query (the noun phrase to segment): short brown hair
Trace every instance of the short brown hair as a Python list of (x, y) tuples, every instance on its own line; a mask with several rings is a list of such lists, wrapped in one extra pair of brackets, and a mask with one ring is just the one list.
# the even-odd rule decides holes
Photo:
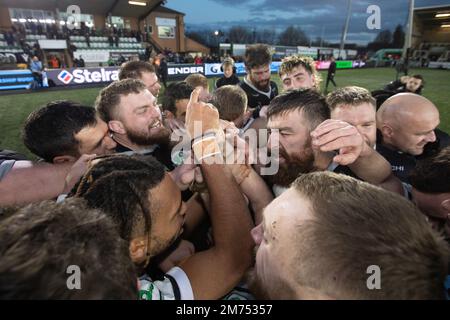
[(238, 86), (232, 85), (226, 85), (219, 88), (214, 92), (213, 96), (212, 103), (218, 110), (220, 119), (229, 121), (233, 121), (240, 117), (245, 112), (247, 105), (247, 96), (243, 89)]
[(337, 89), (327, 95), (327, 102), (329, 106), (331, 111), (340, 105), (344, 104), (346, 105), (357, 106), (363, 103), (368, 103), (374, 106), (374, 110), (376, 107), (376, 100), (374, 99), (369, 91), (361, 87), (353, 86), (349, 86)]
[(121, 96), (125, 96), (132, 93), (136, 93), (137, 94), (147, 89), (145, 85), (142, 81), (134, 79), (125, 79), (123, 80), (115, 81), (105, 88), (101, 90), (95, 101), (95, 107), (102, 120), (108, 123), (109, 121), (117, 119), (118, 115), (117, 108), (120, 102)]
[(121, 65), (119, 73), (119, 80), (128, 79), (128, 78), (135, 79), (141, 79), (142, 75), (142, 73), (147, 72), (152, 73), (156, 73), (155, 69), (153, 65), (147, 62), (143, 61), (130, 61)]
[(190, 86), (195, 89), (196, 87), (200, 86), (206, 89), (209, 87), (207, 78), (203, 75), (199, 73), (195, 73), (197, 74), (190, 74), (185, 80), (186, 83)]
[(267, 111), (267, 115), (268, 119), (278, 115), (283, 115), (296, 110), (299, 111), (303, 111), (303, 113), (308, 122), (307, 126), (312, 132), (319, 124), (328, 119), (330, 119), (330, 111), (324, 97), (319, 93), (313, 89), (298, 89), (288, 91), (281, 94), (276, 97), (271, 101)]
[(175, 115), (177, 110), (176, 105), (177, 101), (185, 99), (190, 99), (190, 96), (193, 90), (191, 86), (184, 82), (174, 82), (169, 84), (165, 90), (161, 98), (161, 104), (162, 110), (171, 112)]
[[(314, 218), (295, 228), (293, 242), (297, 248), (290, 265), (294, 279), (298, 285), (314, 288), (328, 295), (341, 299), (444, 299), (443, 284), (447, 273), (448, 263), (448, 248), (446, 242), (429, 225), (414, 204), (398, 195), (350, 177), (329, 172), (316, 172), (299, 176), (293, 184), (293, 188), (310, 201)], [(368, 289), (368, 266), (377, 265), (381, 270), (381, 289), (373, 290)], [(309, 263), (298, 263), (305, 260)]]
[(269, 46), (265, 44), (255, 44), (247, 47), (245, 54), (245, 66), (250, 70), (254, 68), (262, 66), (271, 63), (272, 59), (272, 55)]
[(279, 75), (280, 77), (285, 74), (292, 72), (293, 69), (299, 66), (303, 66), (309, 74), (314, 76), (315, 80), (315, 86), (316, 90), (320, 91), (320, 84), (322, 79), (315, 66), (315, 61), (311, 58), (307, 56), (294, 55), (283, 58), (279, 70)]
[[(100, 210), (90, 209), (82, 199), (66, 199), (62, 204), (49, 201), (32, 204), (22, 208), (0, 221), (0, 231), (2, 238), (0, 245), (0, 300), (26, 299), (136, 299), (138, 293), (135, 267), (130, 258), (128, 243), (120, 238), (115, 224)], [(82, 273), (82, 287), (78, 290), (70, 290), (67, 285), (67, 268), (72, 265), (77, 265)]]
[(436, 154), (421, 160), (417, 162), (409, 177), (411, 185), (418, 190), (425, 193), (445, 193), (450, 192), (450, 145), (449, 147), (444, 148)]
[(235, 66), (235, 62), (234, 61), (231, 57), (228, 57), (224, 59), (222, 63), (222, 69), (223, 69), (227, 66), (235, 67), (233, 66)]

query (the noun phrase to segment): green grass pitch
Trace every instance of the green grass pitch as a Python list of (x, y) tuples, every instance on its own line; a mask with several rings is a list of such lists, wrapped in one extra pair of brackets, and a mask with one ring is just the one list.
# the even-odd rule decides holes
[[(101, 88), (78, 89), (7, 95), (0, 95), (0, 149), (8, 149), (17, 151), (26, 154), (32, 159), (34, 158), (21, 142), (21, 129), (26, 118), (32, 111), (49, 102), (55, 100), (66, 99), (76, 101), (88, 105), (93, 105), (95, 99)], [(423, 91), (423, 95), (428, 98), (439, 108), (441, 121), (440, 128), (449, 133), (450, 131), (450, 71), (444, 70), (418, 69), (411, 69), (409, 74), (420, 74), (424, 76), (425, 82), (425, 87)], [(395, 78), (395, 70), (390, 68), (378, 68), (376, 69), (366, 69), (338, 70), (335, 79), (336, 83), (340, 87), (351, 85), (357, 85), (372, 90), (379, 89)], [(272, 79), (277, 82), (281, 91), (280, 81), (278, 75), (273, 75)], [(215, 79), (210, 79), (210, 88), (213, 88)], [(321, 73), (323, 78), (326, 78), (326, 72)], [(329, 90), (334, 89), (330, 83)]]

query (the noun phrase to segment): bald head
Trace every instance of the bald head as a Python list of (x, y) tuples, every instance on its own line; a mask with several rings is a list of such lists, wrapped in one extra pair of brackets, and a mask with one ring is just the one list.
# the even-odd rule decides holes
[(424, 97), (413, 93), (401, 93), (387, 99), (382, 105), (377, 113), (377, 127), (381, 132), (383, 136), (383, 143), (396, 150), (408, 153), (412, 155), (418, 155), (422, 154), (425, 144), (436, 140), (434, 130), (439, 124), (439, 112), (433, 103)]

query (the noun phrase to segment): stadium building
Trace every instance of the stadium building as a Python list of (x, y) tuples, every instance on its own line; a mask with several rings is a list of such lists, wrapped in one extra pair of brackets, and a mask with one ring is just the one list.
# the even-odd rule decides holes
[(438, 6), (415, 8), (414, 12), (412, 38), (413, 56), (413, 62), (417, 67), (422, 66), (426, 66), (434, 68), (445, 68), (450, 69), (450, 5)]
[(184, 14), (180, 12), (164, 7), (166, 1), (160, 0), (104, 0), (100, 1), (78, 0), (3, 0), (0, 5), (0, 68), (7, 69), (9, 65), (25, 63), (26, 55), (35, 53), (34, 49), (39, 44), (38, 50), (42, 50), (42, 61), (46, 66), (52, 57), (57, 57), (63, 66), (72, 67), (75, 59), (82, 57), (86, 65), (105, 65), (111, 59), (116, 59), (122, 55), (126, 59), (134, 55), (145, 54), (147, 46), (157, 53), (169, 51), (173, 52), (199, 54), (208, 54), (210, 49), (186, 37), (184, 31)]

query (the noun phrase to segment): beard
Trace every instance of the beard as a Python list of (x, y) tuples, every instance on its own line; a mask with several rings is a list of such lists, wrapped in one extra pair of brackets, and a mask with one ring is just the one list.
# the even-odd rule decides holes
[(273, 175), (267, 176), (268, 181), (274, 184), (284, 187), (289, 187), (291, 183), (295, 181), (297, 177), (301, 174), (308, 173), (315, 171), (315, 165), (314, 167), (315, 158), (314, 154), (309, 144), (306, 145), (300, 153), (301, 154), (288, 155), (286, 151), (282, 148), (279, 149), (280, 156), (285, 159), (285, 163), (279, 164), (279, 168), (277, 173)]
[[(248, 271), (246, 273), (244, 278), (249, 290), (254, 297), (259, 300), (268, 300), (291, 299), (295, 299), (295, 293), (292, 287), (292, 283), (284, 281), (277, 272), (266, 275), (265, 281), (260, 277), (258, 272), (257, 263), (254, 263), (254, 267)], [(253, 253), (254, 261), (256, 261), (256, 254), (259, 247), (254, 247)], [(267, 276), (270, 277), (268, 280)]]
[(256, 270), (256, 256), (258, 248), (258, 246), (254, 247), (252, 252), (253, 264), (254, 267), (248, 270), (245, 275), (244, 278), (249, 290), (256, 299), (261, 300), (270, 300), (268, 293), (263, 284), (263, 282), (258, 276)]
[(127, 136), (130, 142), (140, 146), (148, 146), (156, 144), (161, 145), (168, 145), (170, 141), (170, 130), (164, 127), (160, 127), (156, 133), (148, 133), (150, 132), (145, 133), (134, 131), (131, 129), (127, 130)]
[(164, 253), (167, 253), (167, 250), (174, 250), (181, 240), (181, 236), (180, 238), (178, 233), (171, 238), (171, 239), (167, 240), (163, 240), (157, 237), (153, 236), (152, 235), (150, 240), (151, 246), (150, 253), (151, 257), (154, 257)]
[(258, 300), (270, 300), (270, 298), (268, 292), (264, 286), (262, 281), (261, 280), (257, 275), (255, 268), (253, 268), (247, 272), (245, 276), (245, 282), (247, 283), (249, 291), (251, 292), (254, 297)]
[(255, 79), (251, 78), (250, 77), (251, 82), (254, 86), (256, 88), (261, 91), (266, 92), (268, 92), (270, 88), (270, 79), (257, 81)]

